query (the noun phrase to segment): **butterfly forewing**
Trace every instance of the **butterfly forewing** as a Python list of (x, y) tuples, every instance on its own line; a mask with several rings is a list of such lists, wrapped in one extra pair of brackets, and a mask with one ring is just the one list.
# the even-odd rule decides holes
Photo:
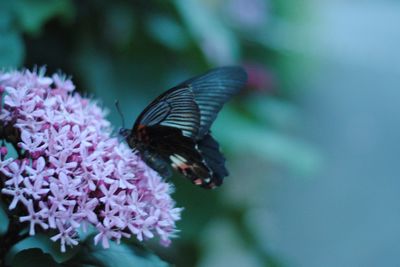
[(239, 67), (222, 67), (208, 72), (204, 74), (188, 80), (178, 86), (190, 88), (194, 95), (195, 101), (200, 109), (200, 127), (197, 139), (201, 139), (209, 131), (210, 127), (224, 104), (246, 84), (247, 76), (243, 69)]
[(200, 118), (198, 105), (195, 102), (194, 97), (192, 92), (186, 88), (174, 88), (169, 90), (154, 101), (144, 110), (137, 120), (134, 127), (134, 131), (137, 131), (140, 125), (148, 127), (157, 125), (161, 125), (180, 129), (185, 136), (189, 137), (193, 137), (197, 136), (199, 129), (199, 124)]

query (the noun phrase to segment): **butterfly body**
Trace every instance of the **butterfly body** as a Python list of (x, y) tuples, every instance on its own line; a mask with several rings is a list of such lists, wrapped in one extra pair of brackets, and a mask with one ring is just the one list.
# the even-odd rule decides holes
[(224, 103), (244, 86), (247, 78), (246, 74), (240, 67), (225, 67), (212, 70), (204, 74), (186, 81), (175, 87), (168, 90), (153, 101), (139, 116), (134, 125), (132, 130), (124, 134), (130, 147), (136, 149), (145, 162), (164, 177), (171, 176), (170, 166), (181, 173), (195, 184), (208, 189), (221, 185), (224, 177), (228, 175), (225, 165), (225, 159), (219, 150), (219, 144), (211, 137), (210, 127)]

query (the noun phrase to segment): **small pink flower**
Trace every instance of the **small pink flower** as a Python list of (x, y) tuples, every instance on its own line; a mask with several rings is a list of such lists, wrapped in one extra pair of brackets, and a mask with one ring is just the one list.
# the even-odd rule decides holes
[(61, 252), (65, 252), (66, 250), (65, 246), (66, 244), (71, 246), (76, 245), (79, 243), (74, 237), (77, 236), (75, 229), (71, 226), (66, 229), (65, 230), (64, 224), (59, 221), (61, 220), (57, 220), (57, 226), (59, 230), (59, 234), (56, 235), (50, 238), (52, 239), (50, 240), (55, 241), (60, 240), (61, 246)]
[(62, 90), (69, 92), (71, 92), (75, 90), (75, 85), (73, 84), (71, 80), (67, 79), (65, 75), (59, 74), (54, 74), (52, 77), (57, 89)]
[(32, 199), (38, 200), (42, 198), (42, 196), (46, 195), (49, 191), (49, 189), (47, 187), (48, 183), (42, 179), (33, 179), (35, 180), (28, 179), (24, 179), (23, 183), (25, 187), (24, 189), (24, 193), (28, 196), (30, 196), (34, 198)]
[(4, 170), (2, 173), (11, 178), (4, 183), (7, 185), (14, 185), (12, 184), (18, 185), (25, 179), (25, 175), (24, 177), (23, 173), (25, 170), (25, 161), (19, 162), (21, 161), (16, 160), (7, 165), (8, 169), (9, 170)]
[(34, 210), (32, 198), (30, 200), (24, 203), (27, 209), (29, 214), (26, 216), (24, 216), (20, 217), (20, 222), (30, 221), (30, 226), (29, 235), (35, 235), (35, 226), (36, 224), (40, 225), (44, 230), (48, 229), (48, 225), (45, 223), (40, 214), (40, 213)]
[(25, 189), (24, 187), (19, 187), (19, 185), (15, 183), (13, 186), (9, 186), (1, 190), (2, 193), (13, 197), (13, 198), (9, 206), (10, 211), (11, 210), (14, 209), (19, 202), (21, 202), (25, 203), (27, 200), (24, 195)]
[(109, 242), (109, 240), (114, 238), (118, 236), (118, 233), (114, 231), (111, 230), (111, 227), (114, 225), (110, 225), (106, 226), (100, 223), (99, 222), (96, 226), (99, 232), (94, 238), (94, 242), (96, 245), (101, 241), (103, 248), (108, 248), (110, 247)]

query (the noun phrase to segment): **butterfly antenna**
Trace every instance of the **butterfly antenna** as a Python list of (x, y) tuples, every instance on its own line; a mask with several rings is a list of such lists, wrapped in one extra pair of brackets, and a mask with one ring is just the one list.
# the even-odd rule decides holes
[(123, 114), (120, 109), (119, 105), (119, 101), (117, 100), (116, 99), (115, 104), (116, 108), (121, 118), (122, 123), (122, 127), (119, 130), (119, 136), (123, 138), (124, 141), (130, 134), (130, 130), (125, 128), (125, 122)]
[(125, 129), (125, 122), (123, 114), (120, 109), (119, 105), (119, 101), (117, 100), (116, 99), (115, 104), (116, 108), (121, 118), (122, 124), (122, 128)]

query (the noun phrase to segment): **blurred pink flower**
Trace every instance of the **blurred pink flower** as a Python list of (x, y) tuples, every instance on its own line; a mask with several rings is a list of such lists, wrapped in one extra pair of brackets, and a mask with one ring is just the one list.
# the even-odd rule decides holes
[(261, 64), (260, 63), (248, 62), (243, 65), (248, 75), (248, 78), (247, 87), (253, 90), (258, 91), (274, 91), (277, 87), (277, 79), (275, 75), (272, 70)]
[(261, 29), (265, 27), (270, 15), (269, 9), (270, 1), (266, 0), (226, 0), (222, 2), (222, 9), (226, 15), (230, 22), (239, 28), (245, 31), (252, 31)]
[(9, 209), (14, 210), (18, 206), (24, 211), (20, 215), (20, 222), (29, 223), (30, 229), (29, 234), (33, 235), (39, 230), (55, 229), (56, 234), (50, 239), (61, 242), (61, 251), (65, 251), (65, 245), (77, 245), (79, 241), (77, 231), (80, 226), (85, 231), (88, 225), (92, 225), (99, 232), (94, 239), (96, 244), (101, 241), (103, 247), (108, 248), (110, 239), (119, 242), (121, 238), (133, 235), (140, 240), (158, 235), (162, 244), (168, 244), (177, 231), (174, 223), (180, 219), (181, 208), (177, 208), (170, 195), (173, 190), (171, 185), (163, 181), (161, 177), (140, 160), (127, 145), (118, 142), (117, 138), (111, 136), (110, 123), (104, 118), (105, 112), (92, 100), (87, 99), (74, 92), (75, 86), (70, 80), (61, 75), (55, 74), (51, 78), (44, 75), (44, 71), (35, 72), (27, 71), (0, 72), (0, 95), (3, 101), (0, 113), (0, 123), (4, 128), (13, 128), (13, 139), (3, 130), (1, 136), (5, 141), (18, 139), (16, 149), (20, 152), (18, 159), (12, 158), (5, 147), (1, 147), (0, 177), (4, 186), (1, 192), (10, 199)]

